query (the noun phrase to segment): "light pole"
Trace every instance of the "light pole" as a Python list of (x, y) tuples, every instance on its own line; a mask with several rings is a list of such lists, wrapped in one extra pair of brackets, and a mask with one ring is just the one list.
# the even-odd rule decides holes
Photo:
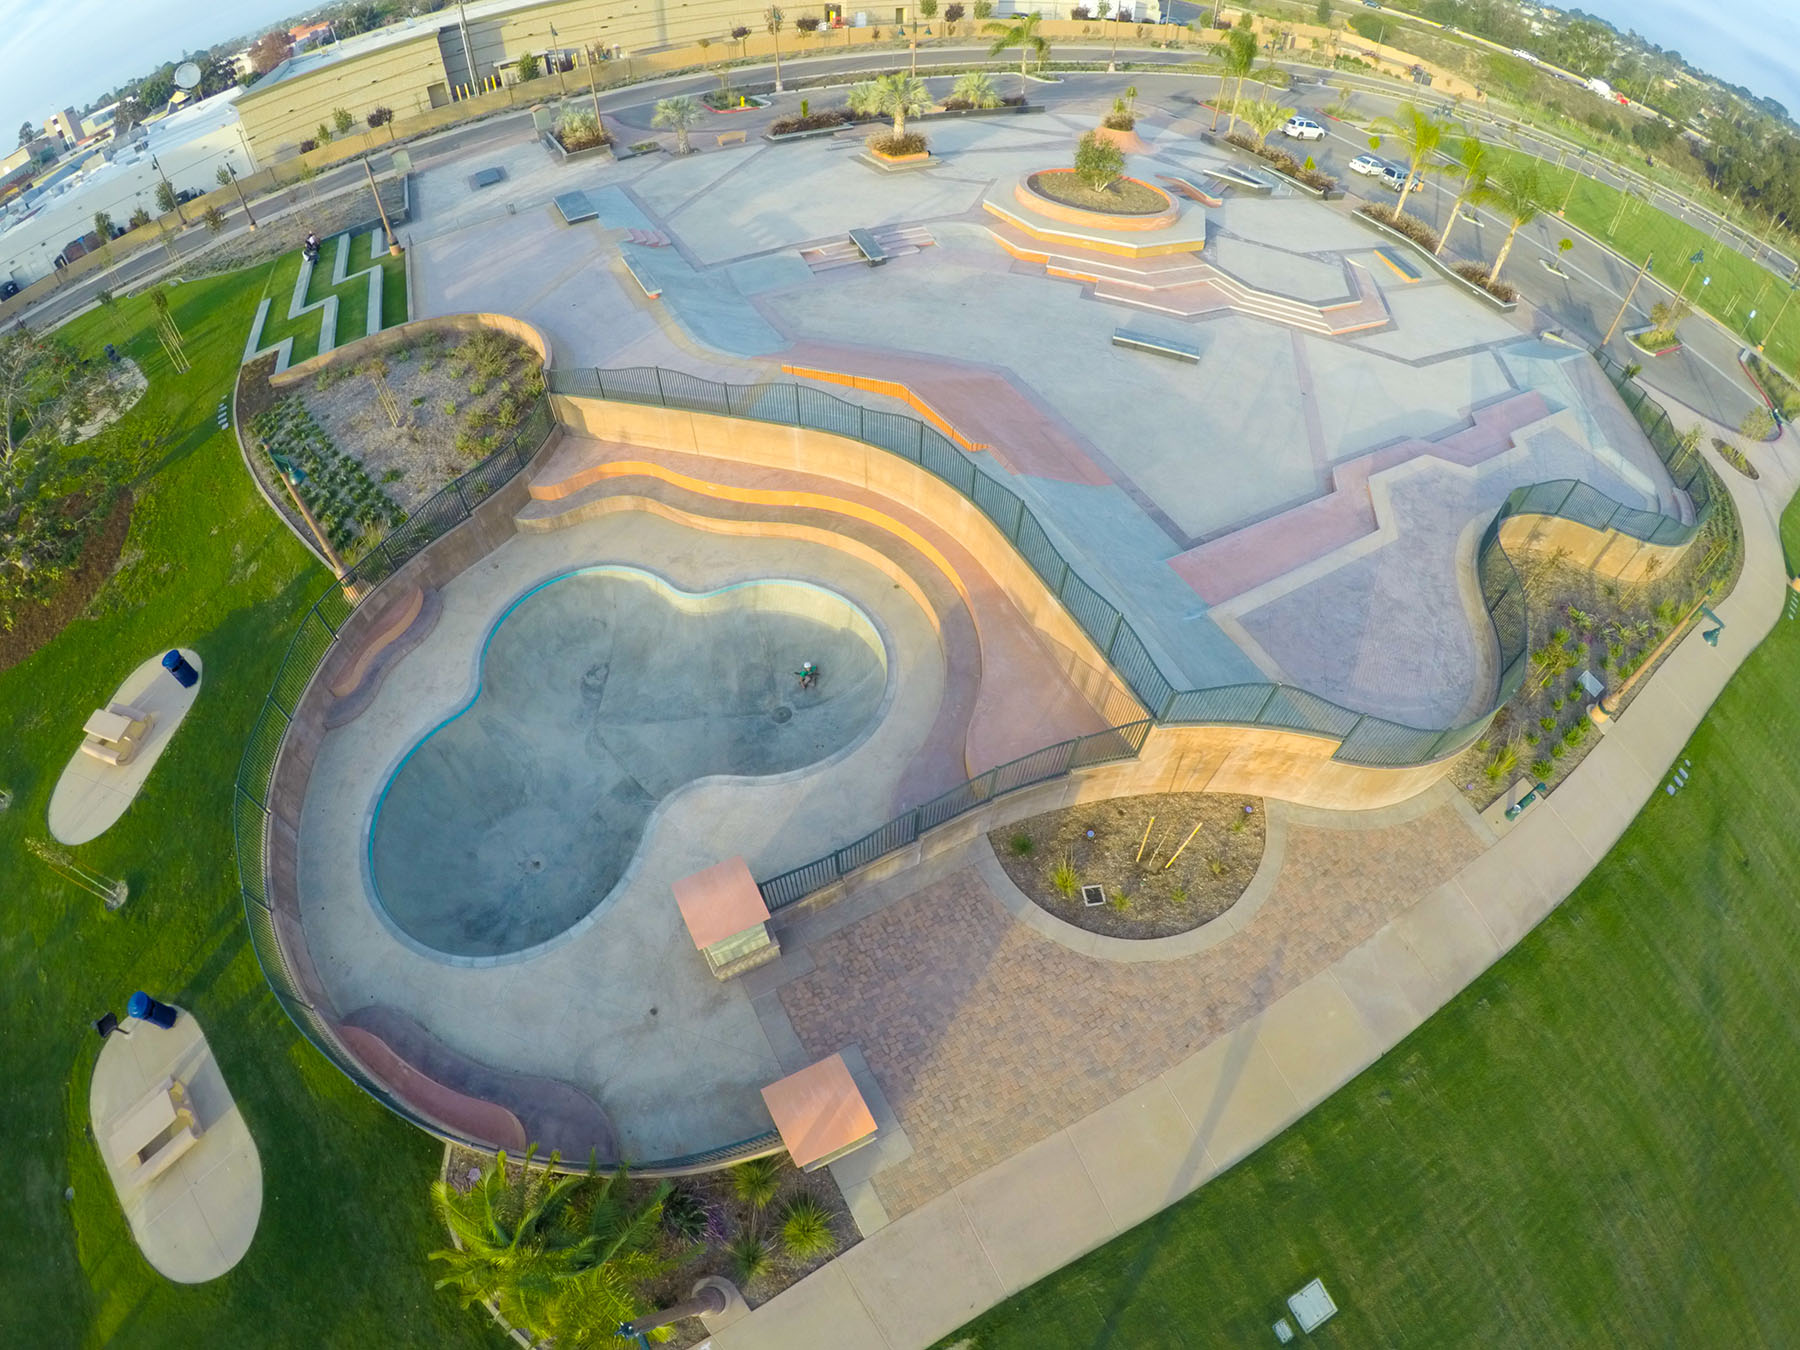
[(1686, 288), (1695, 270), (1704, 260), (1704, 250), (1696, 250), (1689, 260), (1690, 266), (1684, 277), (1678, 292), (1678, 302), (1685, 305), (1685, 294)]
[(224, 167), (239, 200), (241, 208), (251, 231), (255, 231), (258, 227), (248, 207), (243, 191), (233, 168), (227, 157)]
[[(1788, 304), (1792, 299), (1796, 291), (1800, 289), (1800, 281), (1790, 281), (1788, 291), (1777, 311), (1776, 315), (1765, 331), (1764, 340), (1772, 336), (1782, 317)], [(1759, 353), (1763, 351), (1764, 343), (1759, 341), (1754, 349)]]

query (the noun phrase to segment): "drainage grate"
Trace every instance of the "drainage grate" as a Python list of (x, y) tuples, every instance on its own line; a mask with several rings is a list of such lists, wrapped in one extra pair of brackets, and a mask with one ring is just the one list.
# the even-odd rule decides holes
[(1083, 885), (1081, 892), (1084, 906), (1089, 907), (1097, 907), (1105, 904), (1106, 899), (1103, 887), (1096, 884)]

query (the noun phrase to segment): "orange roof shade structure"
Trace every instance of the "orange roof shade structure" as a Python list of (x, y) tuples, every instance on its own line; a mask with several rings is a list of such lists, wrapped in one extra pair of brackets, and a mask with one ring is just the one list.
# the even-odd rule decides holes
[(696, 947), (703, 950), (769, 920), (770, 913), (744, 859), (740, 855), (671, 883), (678, 907)]
[(834, 1054), (762, 1089), (763, 1098), (782, 1140), (794, 1163), (803, 1170), (811, 1170), (830, 1162), (874, 1137), (877, 1125), (841, 1054)]

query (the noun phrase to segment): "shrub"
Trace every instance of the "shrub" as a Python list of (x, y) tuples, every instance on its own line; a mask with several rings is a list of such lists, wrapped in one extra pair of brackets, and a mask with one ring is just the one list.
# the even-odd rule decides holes
[(554, 125), (554, 134), (566, 152), (574, 152), (610, 144), (611, 138), (592, 111), (570, 110), (562, 115)]
[(1491, 280), (1487, 268), (1479, 263), (1470, 261), (1455, 263), (1452, 270), (1459, 276), (1504, 301), (1512, 301), (1517, 299), (1517, 290), (1507, 283)]
[[(1740, 449), (1734, 444), (1719, 438), (1713, 438), (1713, 444), (1715, 449), (1725, 461), (1740, 473), (1753, 480), (1760, 476), (1757, 470)], [(1767, 417), (1766, 410), (1757, 409), (1764, 412)]]
[(1097, 191), (1108, 189), (1124, 170), (1124, 157), (1118, 147), (1100, 138), (1096, 132), (1090, 131), (1082, 136), (1077, 146), (1074, 163), (1074, 172), (1083, 184)]
[(1765, 441), (1771, 439), (1776, 429), (1775, 419), (1766, 407), (1759, 405), (1749, 410), (1739, 424), (1738, 431), (1747, 439), (1754, 441)]
[(1132, 897), (1126, 892), (1120, 890), (1114, 892), (1108, 899), (1109, 906), (1116, 912), (1124, 913), (1130, 909), (1132, 902)]
[(373, 129), (392, 124), (394, 117), (393, 110), (380, 104), (365, 113), (365, 123)]
[(1510, 741), (1498, 749), (1485, 767), (1484, 773), (1490, 782), (1498, 782), (1516, 769), (1519, 756), (1518, 747)]
[(810, 15), (806, 15), (796, 18), (795, 23), (796, 28), (800, 33), (811, 36), (821, 26), (821, 20), (818, 16)]
[(347, 135), (353, 126), (355, 121), (354, 117), (348, 110), (341, 107), (333, 108), (332, 117), (332, 122), (336, 134), (340, 136)]
[(1400, 212), (1384, 204), (1375, 203), (1358, 207), (1359, 212), (1396, 230), (1428, 250), (1435, 250), (1439, 243), (1439, 236), (1426, 222), (1408, 213)]
[(925, 153), (927, 146), (926, 138), (919, 133), (909, 132), (897, 137), (891, 134), (873, 137), (868, 144), (876, 153), (890, 157), (897, 157)]
[(321, 122), (315, 129), (313, 135), (315, 140), (322, 145), (330, 145), (334, 138), (334, 133), (331, 127), (325, 122)]
[(516, 79), (521, 83), (526, 83), (537, 79), (541, 73), (539, 57), (534, 53), (526, 52), (518, 57), (515, 66)]
[(1190, 901), (1190, 893), (1186, 887), (1178, 886), (1173, 888), (1170, 893), (1170, 900), (1177, 905), (1184, 905)]
[(1079, 886), (1079, 876), (1070, 862), (1066, 859), (1056, 864), (1050, 871), (1049, 878), (1052, 888), (1065, 898), (1072, 898)]
[(962, 20), (966, 12), (965, 7), (960, 3), (952, 3), (944, 7), (944, 17), (947, 24), (953, 26)]
[(1001, 100), (989, 75), (985, 72), (973, 71), (959, 76), (953, 88), (951, 98), (946, 100), (945, 107), (968, 108), (990, 108), (1001, 106)]
[(676, 1187), (664, 1198), (661, 1217), (664, 1229), (677, 1239), (690, 1245), (696, 1245), (706, 1240), (712, 1230), (711, 1217), (703, 1201), (694, 1191), (686, 1187)]
[(301, 140), (298, 144), (298, 153), (305, 154), (317, 148), (318, 142), (313, 139), (307, 138)]
[(779, 1185), (781, 1162), (777, 1156), (749, 1160), (730, 1169), (734, 1193), (740, 1201), (759, 1211), (773, 1201)]
[(834, 108), (815, 113), (803, 112), (801, 116), (778, 119), (769, 128), (770, 133), (777, 136), (853, 124), (857, 120), (848, 108)]
[(804, 1194), (795, 1197), (784, 1208), (779, 1229), (782, 1246), (793, 1259), (803, 1261), (830, 1254), (836, 1249), (837, 1241), (832, 1231), (830, 1211), (812, 1195)]
[(1031, 835), (1023, 832), (1013, 834), (1008, 841), (1008, 848), (1010, 853), (1017, 857), (1029, 857), (1035, 850), (1035, 842)]
[(1541, 758), (1534, 761), (1531, 766), (1531, 773), (1534, 779), (1544, 781), (1554, 774), (1556, 767), (1555, 760), (1547, 758)]
[(1273, 165), (1283, 173), (1319, 191), (1334, 191), (1338, 186), (1337, 180), (1329, 175), (1315, 169), (1308, 169), (1291, 155), (1278, 147), (1266, 145), (1247, 133), (1234, 133), (1226, 138), (1228, 142), (1257, 155)]
[(1135, 117), (1129, 110), (1123, 98), (1116, 97), (1110, 109), (1103, 119), (1102, 125), (1109, 130), (1130, 131), (1135, 128)]
[(769, 1272), (772, 1262), (767, 1245), (753, 1233), (746, 1232), (741, 1234), (730, 1243), (726, 1250), (737, 1283), (741, 1286), (750, 1286)]

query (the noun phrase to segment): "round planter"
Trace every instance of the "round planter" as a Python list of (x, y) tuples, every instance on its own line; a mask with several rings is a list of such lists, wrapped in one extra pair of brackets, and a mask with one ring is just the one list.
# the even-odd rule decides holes
[(1095, 129), (1096, 137), (1103, 142), (1111, 144), (1123, 153), (1130, 154), (1149, 154), (1149, 148), (1134, 129), (1118, 129), (1101, 126)]
[(1163, 204), (1160, 210), (1144, 213), (1106, 212), (1071, 206), (1058, 201), (1036, 189), (1037, 181), (1050, 175), (1063, 174), (1074, 176), (1072, 169), (1042, 170), (1020, 179), (1015, 188), (1016, 199), (1040, 216), (1067, 224), (1115, 230), (1148, 232), (1167, 229), (1180, 217), (1180, 207), (1168, 192), (1135, 178), (1126, 179), (1155, 194)]

